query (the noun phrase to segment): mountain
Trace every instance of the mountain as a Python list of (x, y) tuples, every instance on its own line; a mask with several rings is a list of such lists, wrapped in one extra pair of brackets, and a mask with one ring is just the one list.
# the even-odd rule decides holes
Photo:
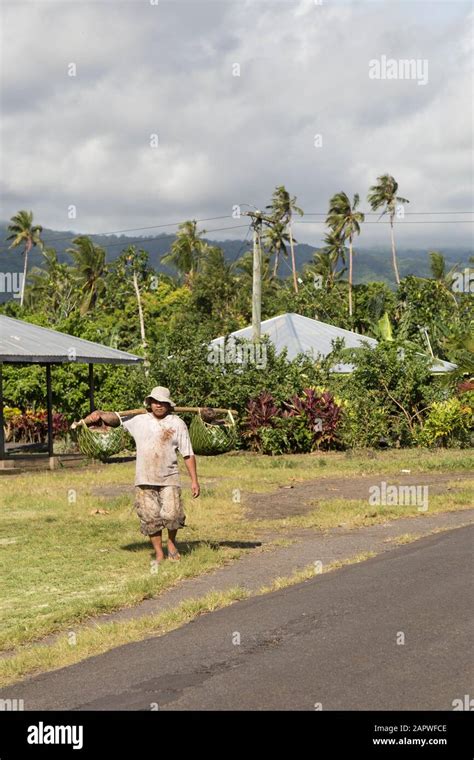
[[(89, 235), (94, 243), (106, 249), (108, 262), (114, 260), (123, 249), (132, 244), (147, 251), (151, 267), (157, 271), (172, 274), (173, 270), (161, 264), (160, 260), (163, 255), (168, 252), (175, 236), (163, 233), (157, 236), (140, 237), (129, 235)], [(363, 248), (356, 245), (354, 261), (354, 282), (383, 281), (393, 285), (393, 272), (389, 247), (379, 248)], [(401, 277), (411, 274), (422, 276), (430, 276), (428, 249), (399, 249), (397, 252)], [(23, 258), (19, 249), (9, 249), (6, 241), (8, 223), (2, 222), (0, 226), (0, 274), (20, 272), (23, 267)], [(71, 258), (65, 251), (72, 245), (72, 241), (79, 233), (68, 231), (60, 231), (44, 228), (43, 239), (48, 247), (54, 247), (61, 262), (71, 262)], [(228, 261), (234, 261), (253, 246), (250, 240), (229, 240), (217, 241), (213, 240), (209, 242), (222, 248)], [(471, 253), (467, 248), (442, 248), (448, 269), (457, 265), (462, 269), (468, 266)], [(300, 271), (304, 263), (310, 262), (317, 247), (309, 244), (300, 242), (295, 248), (297, 266)], [(29, 269), (42, 264), (42, 254), (36, 249), (29, 254)], [(290, 275), (290, 260), (280, 262), (279, 275), (284, 278)], [(0, 279), (0, 303), (9, 299), (11, 294), (1, 292), (3, 283)]]

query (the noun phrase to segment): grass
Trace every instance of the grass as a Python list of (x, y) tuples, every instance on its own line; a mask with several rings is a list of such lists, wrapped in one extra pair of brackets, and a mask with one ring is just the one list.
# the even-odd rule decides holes
[[(472, 499), (468, 482), (454, 479), (472, 467), (472, 451), (404, 451), (340, 453), (271, 457), (245, 453), (230, 454), (215, 458), (199, 457), (198, 465), (202, 488), (202, 497), (194, 501), (185, 490), (185, 506), (189, 528), (179, 534), (182, 562), (161, 564), (158, 573), (153, 572), (151, 546), (138, 530), (138, 520), (131, 510), (134, 495), (128, 494), (107, 498), (96, 495), (94, 489), (133, 483), (134, 463), (127, 463), (4, 476), (1, 481), (0, 522), (0, 568), (3, 592), (0, 604), (0, 651), (15, 649), (52, 633), (65, 631), (95, 615), (134, 605), (146, 598), (156, 596), (186, 578), (191, 578), (213, 570), (254, 549), (263, 530), (275, 533), (275, 543), (291, 541), (291, 527), (304, 527), (325, 530), (340, 524), (353, 527), (417, 513), (416, 507), (369, 507), (367, 501), (330, 500), (317, 504), (312, 512), (284, 520), (248, 521), (242, 505), (243, 492), (275, 491), (281, 484), (325, 477), (399, 473), (402, 468), (417, 472), (453, 472), (453, 484), (463, 486), (442, 496), (430, 496), (429, 513), (471, 507)], [(108, 514), (92, 514), (97, 509), (105, 510)]]
[(22, 650), (9, 659), (0, 660), (0, 686), (3, 687), (34, 673), (43, 672), (73, 664), (87, 658), (134, 641), (139, 641), (151, 636), (163, 635), (193, 620), (201, 614), (227, 606), (233, 602), (247, 598), (249, 594), (246, 590), (237, 587), (223, 592), (213, 592), (201, 598), (186, 600), (174, 609), (155, 615), (119, 623), (108, 623), (98, 627), (84, 629), (72, 638), (70, 634), (62, 637), (50, 645), (40, 645)]
[[(419, 512), (417, 505), (381, 506), (370, 507), (367, 500), (360, 500), (337, 499), (323, 500), (315, 505), (313, 510), (302, 515), (298, 515), (279, 520), (265, 521), (260, 521), (261, 527), (268, 529), (287, 530), (294, 528), (316, 529), (322, 531), (327, 531), (334, 527), (357, 528), (381, 523), (405, 517), (431, 516), (438, 513), (468, 509), (473, 508), (473, 495), (472, 486), (454, 490), (445, 494), (429, 495), (429, 509), (425, 512)], [(456, 485), (450, 484), (453, 489)]]
[(345, 566), (351, 564), (359, 563), (376, 556), (376, 553), (370, 551), (361, 553), (353, 557), (340, 561), (335, 561), (326, 565), (322, 566), (319, 572), (313, 563), (304, 568), (296, 571), (290, 576), (279, 577), (275, 579), (271, 585), (263, 587), (259, 590), (258, 594), (264, 594), (279, 590), (304, 581), (314, 577), (320, 574), (327, 573)]
[[(173, 609), (153, 616), (145, 616), (135, 620), (118, 623), (109, 623), (92, 628), (85, 629), (71, 637), (71, 632), (49, 645), (40, 645), (20, 651), (12, 657), (0, 661), (0, 687), (4, 687), (33, 674), (58, 669), (131, 642), (139, 641), (151, 636), (161, 636), (195, 619), (202, 614), (216, 610), (252, 596), (258, 596), (291, 586), (318, 575), (313, 564), (286, 577), (279, 577), (269, 586), (263, 586), (253, 594), (238, 586), (222, 592), (212, 592), (201, 598), (186, 600)], [(364, 561), (376, 555), (372, 552), (365, 552), (347, 560), (334, 562), (324, 567), (323, 574), (347, 565)]]

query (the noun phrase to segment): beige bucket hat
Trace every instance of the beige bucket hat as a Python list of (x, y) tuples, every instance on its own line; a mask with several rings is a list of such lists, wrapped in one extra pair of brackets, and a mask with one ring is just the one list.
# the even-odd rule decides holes
[(145, 407), (150, 399), (154, 399), (155, 401), (166, 402), (175, 408), (176, 404), (170, 399), (170, 392), (168, 388), (161, 386), (155, 386), (152, 390), (147, 396), (144, 400)]

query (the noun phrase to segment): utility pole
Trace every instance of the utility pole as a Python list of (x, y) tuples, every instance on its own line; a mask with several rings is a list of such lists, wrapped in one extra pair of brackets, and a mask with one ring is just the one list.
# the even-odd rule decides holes
[(242, 212), (242, 215), (248, 215), (251, 219), (251, 225), (253, 229), (253, 273), (252, 296), (252, 339), (255, 343), (261, 339), (261, 297), (262, 267), (261, 232), (263, 223), (271, 224), (271, 218), (263, 215), (259, 210), (254, 211)]

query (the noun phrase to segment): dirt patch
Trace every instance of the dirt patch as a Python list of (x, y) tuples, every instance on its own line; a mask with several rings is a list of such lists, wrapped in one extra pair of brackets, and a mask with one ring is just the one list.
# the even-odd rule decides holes
[(445, 493), (454, 489), (445, 485), (449, 481), (474, 479), (474, 472), (397, 474), (373, 474), (356, 477), (341, 477), (319, 478), (295, 485), (280, 486), (277, 490), (269, 493), (243, 493), (243, 503), (249, 518), (254, 520), (275, 519), (307, 513), (312, 510), (317, 502), (329, 499), (368, 499), (370, 487), (383, 481), (390, 485), (427, 485), (431, 494)]

